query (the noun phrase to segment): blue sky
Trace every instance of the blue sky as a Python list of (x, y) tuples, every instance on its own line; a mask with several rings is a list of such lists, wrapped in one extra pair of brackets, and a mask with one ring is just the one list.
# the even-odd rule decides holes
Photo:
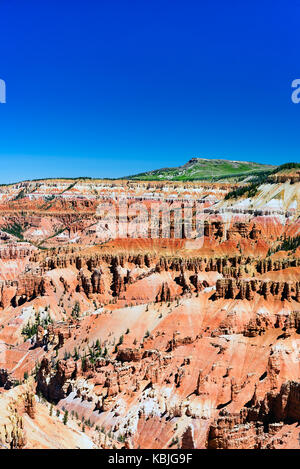
[(0, 154), (1, 162), (0, 183), (30, 178), (74, 176), (117, 177), (157, 168), (182, 164), (192, 157), (225, 158), (279, 164), (289, 161), (300, 161), (300, 106), (291, 102), (291, 82), (300, 76), (300, 1), (232, 1), (96, 0), (1, 0), (0, 5), (0, 77), (7, 83), (7, 104), (0, 104)]

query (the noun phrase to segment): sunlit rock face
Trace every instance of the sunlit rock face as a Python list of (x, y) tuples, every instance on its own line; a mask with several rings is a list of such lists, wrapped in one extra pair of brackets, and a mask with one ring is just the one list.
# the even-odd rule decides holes
[[(299, 204), (300, 185), (297, 170), (268, 176), (253, 195), (235, 193), (242, 184), (226, 182), (47, 180), (0, 187), (0, 444), (10, 448), (197, 448), (232, 449), (297, 448), (300, 401), (299, 384), (300, 307)], [(116, 236), (100, 223), (99, 205), (111, 203), (106, 225), (115, 222)], [(154, 204), (170, 214), (169, 236), (165, 236), (161, 218), (153, 218)], [(184, 218), (186, 200), (192, 205), (191, 218)], [(134, 212), (138, 202), (142, 217)], [(176, 226), (178, 213), (184, 217)]]

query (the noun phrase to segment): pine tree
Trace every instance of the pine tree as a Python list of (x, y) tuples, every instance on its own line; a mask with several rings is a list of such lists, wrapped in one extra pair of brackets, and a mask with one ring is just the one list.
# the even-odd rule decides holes
[(66, 425), (68, 420), (68, 411), (66, 410), (64, 414), (63, 421), (64, 425)]

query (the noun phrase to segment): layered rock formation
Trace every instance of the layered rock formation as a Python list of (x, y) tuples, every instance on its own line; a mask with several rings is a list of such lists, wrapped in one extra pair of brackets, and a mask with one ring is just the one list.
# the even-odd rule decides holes
[[(291, 448), (297, 446), (300, 400), (299, 394), (300, 260), (298, 243), (299, 223), (299, 183), (296, 175), (281, 176), (265, 181), (251, 201), (248, 196), (225, 198), (226, 194), (238, 189), (238, 184), (117, 181), (50, 181), (26, 182), (1, 188), (0, 253), (0, 399), (1, 445), (8, 448), (68, 447), (133, 448)], [(98, 203), (110, 203), (110, 221), (126, 196), (129, 205), (142, 202), (146, 210), (138, 223), (132, 208), (117, 223), (117, 238), (107, 236), (106, 227), (99, 229)], [(154, 205), (171, 210), (169, 238), (165, 235), (161, 218), (154, 227), (157, 237), (151, 237), (151, 228), (145, 222)], [(185, 200), (193, 202), (192, 218), (186, 223), (180, 223), (181, 235), (176, 231), (176, 216), (183, 213)], [(129, 236), (125, 221), (131, 222), (137, 237)], [(32, 429), (39, 428), (39, 438)], [(22, 189), (23, 197), (15, 199)], [(145, 237), (137, 231), (142, 227)]]

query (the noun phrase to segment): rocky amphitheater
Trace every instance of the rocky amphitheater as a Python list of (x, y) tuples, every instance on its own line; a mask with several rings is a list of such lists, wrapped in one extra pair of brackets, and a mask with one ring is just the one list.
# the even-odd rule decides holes
[[(299, 448), (300, 388), (300, 170), (275, 173), (262, 182), (254, 195), (238, 194), (239, 183), (111, 180), (48, 180), (30, 181), (0, 186), (0, 448), (35, 448), (229, 449), (278, 449)], [(155, 221), (156, 237), (151, 236), (148, 224), (153, 206), (171, 210), (169, 236), (163, 233), (161, 216)], [(114, 207), (109, 216), (117, 215), (114, 236), (108, 233), (99, 213), (101, 203)], [(175, 214), (182, 211), (186, 201), (192, 202), (188, 230), (184, 218), (175, 231)], [(144, 207), (143, 216), (135, 219), (135, 205)], [(128, 223), (137, 228), (128, 233)], [(120, 202), (125, 207), (120, 217)]]

